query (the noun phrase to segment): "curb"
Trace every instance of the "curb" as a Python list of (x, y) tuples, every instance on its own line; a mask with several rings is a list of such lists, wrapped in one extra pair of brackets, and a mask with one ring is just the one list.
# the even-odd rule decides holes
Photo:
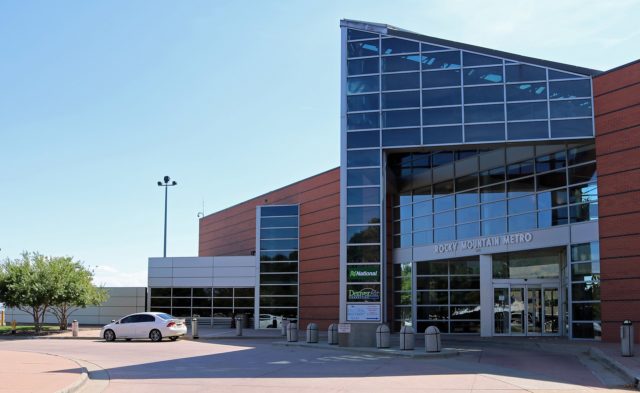
[(463, 350), (448, 348), (443, 348), (442, 352), (432, 352), (434, 353), (423, 352), (416, 349), (410, 351), (408, 350), (390, 349), (392, 348), (383, 349), (364, 347), (343, 347), (321, 343), (292, 342), (278, 341), (271, 344), (275, 346), (292, 347), (301, 347), (321, 349), (373, 354), (380, 355), (385, 355), (397, 357), (429, 359), (432, 358), (448, 358), (458, 356)]
[(634, 371), (623, 365), (616, 360), (612, 358), (599, 349), (597, 348), (590, 347), (587, 352), (587, 354), (596, 360), (606, 364), (617, 371), (628, 379), (628, 383), (636, 389), (640, 391), (640, 375), (636, 374)]
[(196, 339), (194, 339), (190, 336), (184, 336), (179, 339), (198, 342), (196, 341), (204, 341), (202, 340), (210, 341), (222, 339), (223, 340), (231, 340), (235, 339), (240, 340), (248, 340), (252, 339), (267, 340), (274, 340), (280, 338), (279, 336), (234, 336), (236, 335), (230, 336), (200, 336)]

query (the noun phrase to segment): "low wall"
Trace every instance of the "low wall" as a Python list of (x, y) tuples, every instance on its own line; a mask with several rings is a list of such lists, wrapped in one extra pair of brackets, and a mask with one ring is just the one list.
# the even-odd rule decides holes
[[(144, 312), (146, 307), (146, 287), (107, 287), (105, 288), (109, 293), (109, 299), (104, 303), (99, 306), (93, 307), (82, 308), (72, 313), (69, 319), (69, 324), (73, 319), (78, 320), (80, 324), (91, 325), (103, 325), (109, 323), (114, 319), (118, 319), (126, 315), (138, 312)], [(17, 309), (7, 308), (5, 319), (8, 325), (14, 318), (19, 324), (24, 323), (32, 323), (33, 319), (31, 315)], [(57, 323), (57, 319), (51, 314), (47, 312), (44, 323)]]

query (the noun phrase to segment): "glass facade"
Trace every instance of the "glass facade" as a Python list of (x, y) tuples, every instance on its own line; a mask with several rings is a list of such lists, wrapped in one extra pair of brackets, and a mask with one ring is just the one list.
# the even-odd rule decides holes
[(571, 310), (572, 322), (571, 329), (573, 338), (600, 339), (601, 335), (600, 315), (600, 278), (599, 245), (598, 241), (589, 243), (577, 244), (571, 246)]
[(283, 319), (296, 320), (298, 316), (298, 273), (299, 231), (299, 205), (294, 205), (258, 206), (258, 235), (260, 276), (259, 285), (259, 319), (258, 328), (280, 328)]
[(208, 319), (212, 325), (219, 323), (225, 326), (231, 323), (232, 315), (245, 314), (253, 317), (254, 309), (254, 288), (224, 287), (226, 288), (212, 287), (182, 288), (177, 287), (151, 287), (150, 292), (150, 311), (162, 312), (183, 318), (190, 318), (197, 315), (205, 324)]
[(390, 155), (388, 159), (398, 193), (393, 200), (393, 245), (397, 248), (428, 245), (434, 243), (537, 229), (588, 221), (597, 219), (598, 204), (594, 144), (582, 145), (524, 146), (486, 150), (444, 151), (428, 153), (403, 153)]

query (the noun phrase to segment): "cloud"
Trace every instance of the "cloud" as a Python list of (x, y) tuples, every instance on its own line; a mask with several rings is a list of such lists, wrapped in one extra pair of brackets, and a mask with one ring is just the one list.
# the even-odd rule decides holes
[(97, 285), (103, 285), (107, 287), (147, 287), (147, 270), (133, 271), (121, 271), (112, 266), (106, 265), (94, 266), (94, 283)]

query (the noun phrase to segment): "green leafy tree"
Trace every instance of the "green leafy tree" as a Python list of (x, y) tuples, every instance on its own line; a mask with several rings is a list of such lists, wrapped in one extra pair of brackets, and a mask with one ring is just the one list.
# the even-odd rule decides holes
[(55, 296), (59, 285), (55, 282), (56, 278), (50, 274), (50, 265), (47, 258), (41, 254), (24, 252), (21, 258), (12, 261), (8, 259), (0, 266), (0, 301), (4, 302), (8, 307), (13, 307), (32, 315), (36, 332), (41, 332), (43, 319)]
[(81, 308), (85, 308), (88, 306), (97, 306), (105, 302), (108, 298), (108, 292), (102, 287), (97, 287), (92, 283), (93, 277), (93, 272), (84, 266), (82, 263), (75, 261), (70, 257), (53, 257), (49, 259), (49, 268), (50, 272), (55, 278), (56, 288), (54, 296), (49, 307), (49, 312), (57, 318), (61, 330), (66, 330), (68, 325), (68, 320), (72, 313)]

